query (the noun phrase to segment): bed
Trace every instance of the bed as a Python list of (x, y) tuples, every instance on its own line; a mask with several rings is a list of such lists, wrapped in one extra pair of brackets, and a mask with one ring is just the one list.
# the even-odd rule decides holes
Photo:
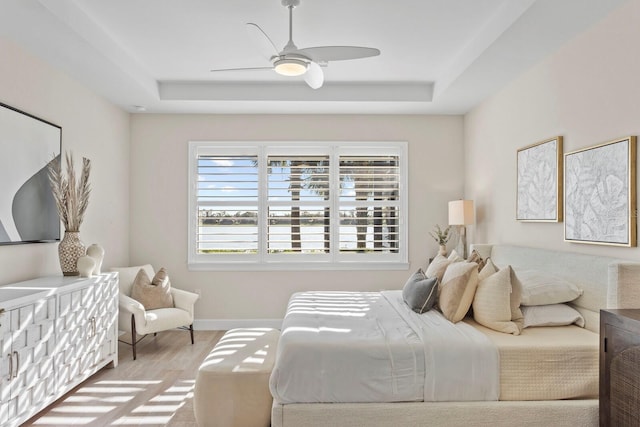
[[(332, 320), (331, 311), (346, 311), (327, 298), (339, 300), (341, 295), (305, 294), (294, 296), (285, 319), (271, 385), (273, 397), (272, 427), (353, 426), (419, 426), (426, 425), (449, 426), (477, 425), (498, 426), (598, 426), (597, 373), (599, 312), (601, 308), (640, 308), (640, 264), (617, 259), (507, 245), (474, 245), (474, 249), (484, 258), (489, 258), (499, 267), (510, 265), (516, 271), (529, 269), (547, 272), (577, 282), (584, 293), (570, 303), (584, 318), (584, 328), (573, 326), (530, 328), (515, 336), (488, 329), (468, 318), (458, 324), (460, 328), (446, 334), (474, 335), (478, 333), (493, 344), (499, 355), (497, 366), (489, 352), (467, 354), (468, 371), (461, 375), (481, 375), (478, 383), (486, 386), (453, 396), (441, 377), (452, 373), (434, 370), (438, 378), (416, 382), (415, 377), (429, 372), (430, 354), (425, 346), (425, 360), (420, 360), (419, 352), (406, 351), (422, 347), (422, 343), (400, 327), (401, 310), (396, 306), (396, 317), (390, 314), (390, 326), (381, 331), (379, 325), (365, 325), (362, 334), (375, 330), (384, 337), (384, 350), (359, 349), (357, 344), (365, 341), (344, 332), (344, 340), (326, 344), (345, 348), (350, 345), (372, 360), (365, 363), (354, 363), (348, 358), (329, 361), (330, 365), (342, 369), (342, 376), (322, 365), (322, 358), (314, 359), (314, 349), (307, 347), (308, 341), (316, 341), (322, 335), (336, 336), (352, 327), (342, 319)], [(377, 304), (392, 304), (397, 295), (392, 292), (350, 294), (357, 299), (346, 303), (354, 324), (365, 322), (366, 317), (359, 317), (359, 312), (365, 305), (369, 311)], [(394, 354), (392, 392), (381, 393), (376, 387), (376, 375), (386, 370), (380, 364), (389, 363), (376, 356), (376, 352)], [(303, 363), (298, 373), (320, 368), (315, 377), (299, 378), (287, 377), (285, 366)], [(446, 357), (465, 356), (469, 347), (462, 341), (445, 347), (458, 348), (458, 353), (449, 353)], [(548, 360), (545, 369), (550, 375), (539, 375), (540, 367), (532, 369), (532, 360)], [(349, 378), (355, 372), (375, 380), (361, 385)], [(288, 339), (297, 352), (279, 354)], [(420, 315), (423, 322), (438, 322), (437, 317)], [(498, 384), (492, 383), (492, 369), (499, 370)], [(426, 400), (427, 391), (435, 387), (443, 388)], [(287, 318), (297, 315), (302, 316), (292, 324)], [(536, 347), (537, 359), (531, 355), (532, 344)], [(429, 329), (414, 325), (414, 330)]]

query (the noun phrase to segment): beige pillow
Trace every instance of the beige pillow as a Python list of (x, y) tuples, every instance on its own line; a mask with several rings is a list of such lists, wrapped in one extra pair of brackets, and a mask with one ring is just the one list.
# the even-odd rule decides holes
[(440, 310), (447, 319), (455, 323), (463, 319), (471, 306), (478, 282), (478, 271), (477, 264), (462, 261), (450, 264), (447, 268), (443, 276), (442, 283), (440, 288), (439, 303)]
[(441, 255), (437, 255), (429, 265), (425, 273), (427, 278), (437, 278), (438, 282), (441, 283), (445, 271), (452, 261)]
[(498, 272), (498, 269), (492, 261), (491, 259), (487, 259), (483, 268), (480, 270), (479, 275), (479, 281), (481, 281), (485, 279), (495, 273)]
[(155, 272), (153, 268), (149, 263), (144, 265), (135, 266), (127, 267), (112, 267), (110, 271), (118, 273), (118, 281), (120, 292), (127, 296), (131, 296), (131, 292), (134, 280), (140, 269), (144, 269), (149, 277), (155, 276)]
[(519, 335), (523, 327), (512, 320), (513, 316), (512, 309), (512, 296), (514, 295), (512, 283), (512, 271), (511, 267), (506, 267), (493, 274), (479, 282), (473, 301), (473, 312), (474, 318), (478, 323), (496, 331)]
[(480, 272), (483, 269), (485, 265), (488, 260), (484, 260), (476, 250), (474, 249), (471, 253), (467, 259), (468, 262), (474, 262), (478, 264), (478, 268)]
[(143, 304), (146, 310), (151, 310), (161, 308), (174, 308), (173, 297), (171, 293), (171, 286), (168, 274), (164, 268), (161, 268), (155, 275), (153, 279), (151, 280), (144, 269), (140, 269), (133, 282), (131, 293), (131, 297)]
[(520, 281), (516, 275), (514, 270), (510, 268), (511, 283), (512, 287), (511, 300), (511, 309), (512, 315), (511, 319), (518, 327), (521, 332), (524, 327), (524, 317), (520, 307), (523, 291), (522, 285)]

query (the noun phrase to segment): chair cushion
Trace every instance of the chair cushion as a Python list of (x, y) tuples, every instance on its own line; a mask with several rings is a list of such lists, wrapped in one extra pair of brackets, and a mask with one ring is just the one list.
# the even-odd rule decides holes
[(151, 280), (145, 270), (141, 268), (135, 278), (131, 290), (131, 297), (143, 304), (146, 310), (152, 310), (162, 308), (172, 308), (174, 305), (169, 277), (165, 269), (161, 268)]
[(176, 308), (162, 308), (145, 312), (145, 325), (136, 324), (137, 333), (141, 335), (169, 330), (175, 328), (192, 325), (193, 319), (187, 311)]
[(110, 271), (119, 273), (119, 288), (121, 293), (127, 296), (131, 296), (131, 290), (134, 280), (140, 269), (144, 269), (148, 276), (149, 277), (155, 277), (155, 272), (153, 268), (149, 263), (145, 265), (129, 267), (115, 267), (110, 269)]

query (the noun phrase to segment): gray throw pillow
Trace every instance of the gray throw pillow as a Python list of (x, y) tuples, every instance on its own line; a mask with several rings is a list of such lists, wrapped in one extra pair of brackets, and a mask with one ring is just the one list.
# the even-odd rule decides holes
[(420, 269), (408, 279), (403, 288), (402, 294), (404, 302), (414, 311), (420, 314), (424, 313), (431, 309), (435, 304), (437, 297), (437, 277), (427, 278), (423, 270)]

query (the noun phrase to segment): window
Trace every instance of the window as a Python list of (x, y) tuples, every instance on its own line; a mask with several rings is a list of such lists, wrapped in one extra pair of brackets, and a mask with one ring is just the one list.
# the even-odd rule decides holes
[(406, 219), (407, 215), (406, 162), (406, 143), (251, 143), (191, 142), (189, 150), (190, 183), (189, 192), (189, 265), (191, 269), (270, 269), (331, 268), (336, 269), (407, 268)]

